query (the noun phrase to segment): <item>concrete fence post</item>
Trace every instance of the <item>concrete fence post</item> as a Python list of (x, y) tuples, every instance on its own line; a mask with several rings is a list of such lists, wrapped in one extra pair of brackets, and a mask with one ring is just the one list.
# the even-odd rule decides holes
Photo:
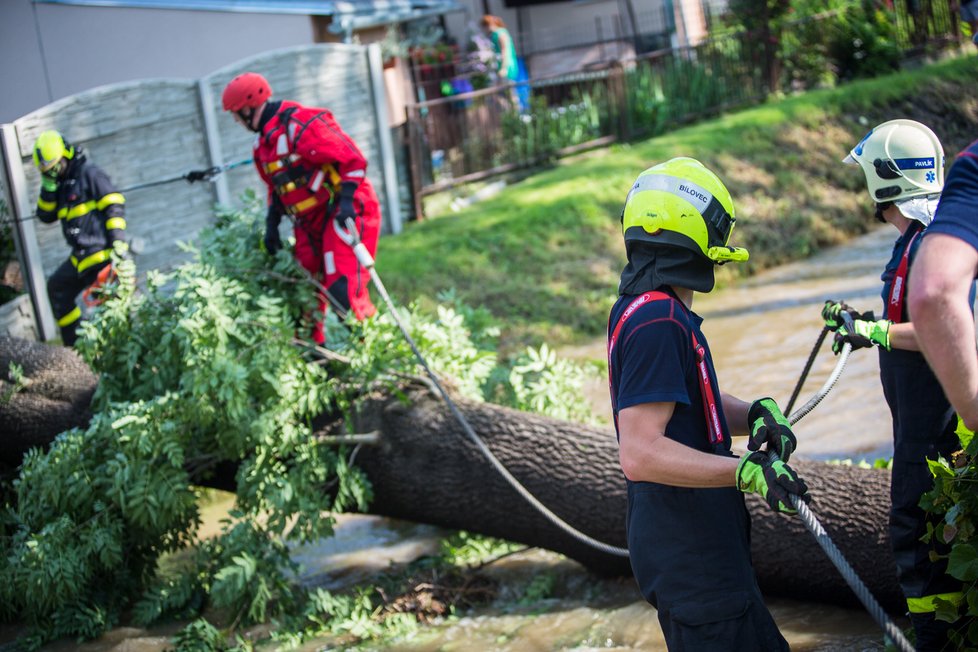
[(403, 227), (400, 204), (400, 186), (398, 181), (396, 161), (387, 110), (383, 71), (383, 62), (379, 45), (375, 43), (367, 46), (368, 65), (379, 148), (381, 155), (381, 170), (385, 191), (385, 197), (391, 233), (396, 234), (401, 232)]
[[(209, 82), (209, 76), (198, 80), (198, 95), (205, 133), (205, 141), (211, 166), (222, 167), (225, 163), (214, 108), (213, 94)], [(219, 173), (215, 179), (214, 186), (217, 202), (226, 206), (230, 206), (230, 191), (226, 173)]]
[(57, 331), (46, 288), (46, 283), (41, 254), (36, 235), (33, 208), (30, 204), (26, 177), (21, 156), (18, 136), (14, 124), (2, 124), (0, 128), (0, 153), (9, 201), (9, 207), (14, 227), (13, 231), (17, 254), (22, 266), (22, 273), (32, 301), (37, 329), (42, 340), (46, 341), (54, 338)]

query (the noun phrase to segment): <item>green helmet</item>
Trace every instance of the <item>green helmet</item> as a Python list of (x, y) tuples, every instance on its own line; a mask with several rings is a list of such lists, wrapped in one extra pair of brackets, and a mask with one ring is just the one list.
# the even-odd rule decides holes
[(35, 142), (33, 150), (33, 160), (35, 165), (43, 173), (47, 172), (57, 165), (63, 159), (73, 159), (75, 149), (67, 143), (59, 132), (54, 130), (49, 130), (40, 134)]
[(717, 264), (733, 261), (744, 262), (750, 257), (746, 249), (727, 246), (735, 222), (733, 201), (728, 191), (716, 175), (697, 160), (680, 156), (650, 168), (639, 175), (628, 194), (622, 214), (623, 235), (626, 243), (640, 242), (686, 248)]

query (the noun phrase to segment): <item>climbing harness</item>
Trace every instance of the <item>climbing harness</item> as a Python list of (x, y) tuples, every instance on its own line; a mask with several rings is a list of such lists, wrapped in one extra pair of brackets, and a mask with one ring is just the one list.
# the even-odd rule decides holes
[(905, 295), (905, 288), (909, 265), (909, 259), (914, 242), (923, 230), (918, 231), (910, 238), (905, 247), (899, 264), (896, 270), (892, 283), (890, 295), (884, 313), (884, 318), (893, 323), (901, 323), (903, 314), (903, 306)]
[[(359, 263), (368, 270), (370, 277), (394, 320), (418, 361), (468, 438), (474, 443), (493, 466), (522, 497), (550, 522), (574, 538), (598, 550), (614, 556), (628, 557), (628, 550), (601, 542), (579, 531), (551, 511), (527, 490), (503, 465), (474, 431), (427, 363), (400, 317), (375, 267), (375, 260), (357, 235), (354, 220), (347, 218), (345, 230), (337, 225), (337, 232), (352, 249)], [(804, 501), (792, 494), (790, 498), (802, 521), (873, 617), (902, 652), (913, 652), (913, 648), (896, 625), (892, 622), (836, 546)], [(833, 372), (816, 394), (801, 408), (788, 419), (792, 425), (809, 413), (831, 390), (841, 375), (852, 349), (851, 344), (845, 343)], [(819, 337), (819, 346), (824, 338), (824, 332)], [(771, 457), (778, 460), (777, 455), (771, 451)]]

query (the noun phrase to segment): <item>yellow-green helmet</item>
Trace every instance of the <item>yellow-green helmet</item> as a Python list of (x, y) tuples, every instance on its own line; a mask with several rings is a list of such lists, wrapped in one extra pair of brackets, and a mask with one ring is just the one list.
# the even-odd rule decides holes
[(747, 261), (749, 254), (745, 249), (727, 246), (736, 220), (732, 197), (717, 176), (697, 160), (686, 157), (677, 157), (648, 169), (639, 175), (628, 194), (622, 214), (623, 235), (626, 242), (641, 242), (687, 248), (718, 264)]
[(69, 145), (58, 131), (50, 130), (41, 133), (36, 140), (33, 149), (33, 162), (43, 174), (52, 168), (64, 158), (71, 159), (74, 155), (74, 148)]

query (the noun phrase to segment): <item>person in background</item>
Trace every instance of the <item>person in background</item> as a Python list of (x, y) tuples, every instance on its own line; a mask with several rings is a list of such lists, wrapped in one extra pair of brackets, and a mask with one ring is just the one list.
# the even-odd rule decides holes
[[(700, 317), (692, 311), (694, 292), (710, 292), (714, 286), (714, 266), (727, 262), (748, 260), (746, 250), (728, 246), (735, 218), (732, 198), (718, 177), (697, 160), (680, 157), (642, 171), (628, 193), (621, 216), (628, 263), (621, 276), (618, 299), (609, 314), (608, 341), (609, 383), (621, 465), (627, 485), (626, 532), (632, 570), (643, 595), (656, 609), (669, 650), (785, 651), (789, 647), (764, 603), (751, 562), (750, 519), (743, 493), (757, 493), (777, 512), (795, 513), (790, 494), (807, 501), (807, 486), (787, 464), (797, 442), (790, 426), (773, 399), (764, 397), (749, 403), (720, 390)], [(731, 436), (749, 435), (748, 453), (738, 459), (731, 451)]]
[(968, 23), (970, 29), (972, 42), (978, 47), (978, 0), (963, 0), (959, 10), (960, 16), (962, 20)]
[(39, 220), (45, 223), (60, 221), (64, 237), (72, 253), (48, 278), (47, 289), (56, 322), (60, 329), (62, 342), (66, 346), (73, 346), (77, 339), (77, 329), (82, 317), (81, 309), (76, 302), (78, 295), (88, 287), (107, 282), (112, 270), (112, 256), (127, 257), (129, 248), (124, 236), (126, 228), (125, 199), (102, 169), (88, 161), (81, 147), (73, 147), (58, 131), (48, 130), (39, 135), (33, 146), (33, 162), (42, 175), (36, 213)]
[(322, 322), (329, 302), (342, 320), (350, 310), (359, 321), (372, 316), (376, 310), (369, 296), (369, 272), (360, 263), (345, 239), (349, 219), (353, 222), (360, 239), (372, 256), (376, 254), (381, 222), (379, 202), (366, 173), (367, 161), (356, 144), (340, 127), (331, 113), (325, 109), (306, 107), (288, 100), (273, 101), (269, 82), (259, 73), (247, 72), (232, 79), (225, 88), (222, 99), (224, 110), (232, 113), (237, 122), (257, 135), (253, 153), (255, 166), (268, 187), (268, 204), (264, 245), (272, 256), (282, 247), (279, 226), (283, 215), (294, 218), (295, 258), (315, 278), (320, 278), (327, 292), (321, 293), (312, 338), (319, 345), (326, 341)]
[[(934, 544), (920, 541), (928, 531), (928, 517), (919, 504), (921, 496), (934, 486), (927, 459), (948, 458), (960, 448), (954, 411), (919, 348), (916, 337), (916, 317), (911, 322), (905, 301), (908, 276), (916, 272), (916, 254), (932, 220), (944, 183), (944, 150), (938, 138), (928, 126), (912, 120), (898, 119), (884, 122), (870, 131), (851, 151), (843, 162), (861, 167), (877, 219), (893, 226), (900, 233), (882, 275), (883, 319), (876, 319), (872, 313), (859, 314), (844, 303), (828, 301), (822, 314), (827, 327), (836, 332), (833, 348), (837, 353), (847, 341), (853, 348), (878, 347), (881, 383), (892, 416), (894, 449), (891, 486), (890, 537), (901, 588), (906, 598), (918, 650), (944, 650), (950, 643), (948, 636), (953, 624), (935, 618), (939, 600), (962, 601), (961, 584), (946, 574), (946, 549), (938, 549), (939, 558), (933, 562), (930, 557)], [(971, 310), (973, 295), (961, 301)]]
[(500, 17), (486, 14), (481, 20), (481, 26), (484, 33), (489, 37), (496, 55), (496, 72), (499, 83), (508, 83), (517, 81), (519, 74), (519, 66), (515, 46), (511, 35)]

